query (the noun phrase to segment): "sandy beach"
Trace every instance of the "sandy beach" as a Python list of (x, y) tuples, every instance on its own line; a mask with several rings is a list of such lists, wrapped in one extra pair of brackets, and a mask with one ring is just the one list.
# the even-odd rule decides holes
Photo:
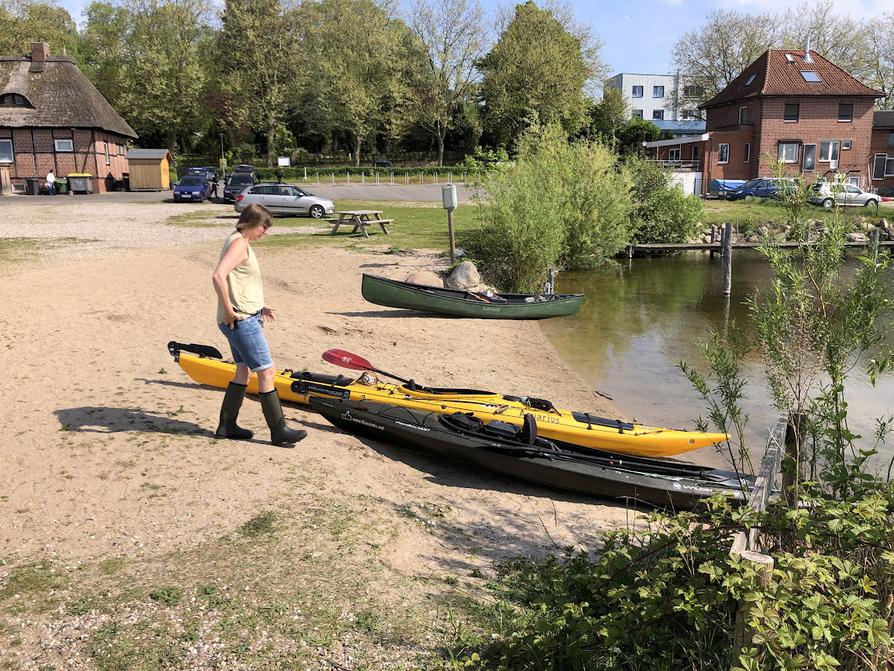
[[(383, 445), (368, 444), (340, 432), (304, 408), (286, 407), (287, 419), (308, 429), (308, 438), (291, 450), (269, 445), (259, 403), (249, 400), (240, 421), (259, 435), (250, 443), (216, 440), (212, 435), (223, 392), (194, 384), (165, 351), (168, 340), (209, 344), (229, 352), (215, 325), (210, 273), (228, 229), (229, 207), (204, 205), (214, 226), (177, 227), (164, 223), (183, 209), (171, 204), (53, 202), (44, 207), (16, 205), (13, 197), (0, 205), (0, 239), (41, 238), (42, 244), (8, 250), (0, 265), (2, 297), (0, 362), (9, 373), (0, 418), (0, 584), (25, 562), (57, 562), (64, 568), (122, 557), (136, 565), (185, 554), (233, 532), (264, 510), (284, 515), (315, 500), (365, 506), (388, 529), (370, 555), (384, 568), (380, 592), (410, 590), (402, 578), (427, 576), (449, 567), (486, 568), (493, 559), (540, 555), (569, 545), (592, 549), (601, 531), (626, 525), (633, 516), (625, 508), (553, 493)], [(363, 271), (401, 279), (413, 268), (436, 268), (441, 261), (434, 252), (395, 255), (382, 252), (357, 252), (323, 246), (289, 249), (257, 245), (267, 300), (279, 316), (266, 332), (277, 367), (341, 373), (320, 359), (321, 351), (335, 346), (361, 354), (382, 369), (434, 385), (475, 387), (548, 398), (567, 406), (619, 414), (559, 361), (536, 323), (423, 317), (366, 304), (358, 292)], [(74, 616), (50, 611), (22, 623), (0, 600), (0, 651), (0, 659), (17, 668), (35, 668), (65, 653), (39, 642)], [(86, 658), (69, 668), (94, 668)]]

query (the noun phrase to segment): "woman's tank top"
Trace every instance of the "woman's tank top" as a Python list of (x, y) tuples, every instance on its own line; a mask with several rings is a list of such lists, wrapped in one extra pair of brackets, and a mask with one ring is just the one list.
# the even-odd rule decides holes
[[(241, 319), (259, 312), (264, 306), (263, 288), (259, 265), (253, 250), (249, 244), (246, 258), (235, 267), (226, 277), (230, 301), (238, 318)], [(222, 260), (232, 242), (242, 235), (239, 231), (235, 231), (226, 241), (220, 255)], [(226, 314), (222, 302), (218, 298), (217, 319), (218, 323), (225, 323)]]

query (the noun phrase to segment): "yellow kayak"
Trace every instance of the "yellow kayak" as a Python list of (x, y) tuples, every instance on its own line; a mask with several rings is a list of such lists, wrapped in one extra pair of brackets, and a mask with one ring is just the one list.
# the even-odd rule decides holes
[[(381, 382), (376, 376), (365, 373), (358, 378), (286, 370), (276, 371), (275, 386), (281, 399), (307, 405), (311, 396), (337, 397), (355, 401), (364, 400), (447, 414), (458, 412), (469, 413), (486, 422), (497, 420), (522, 426), (525, 415), (533, 415), (540, 436), (585, 447), (624, 454), (654, 457), (670, 456), (717, 444), (727, 439), (727, 434), (697, 432), (646, 426), (554, 407), (549, 401), (527, 397), (518, 397), (477, 390), (432, 388), (406, 384), (400, 385)], [(236, 366), (219, 358), (219, 353), (211, 347), (170, 343), (169, 350), (186, 374), (197, 383), (223, 388), (232, 380)], [(257, 394), (258, 389), (256, 376), (251, 376), (247, 393)], [(203, 353), (197, 354), (186, 351), (188, 347)]]

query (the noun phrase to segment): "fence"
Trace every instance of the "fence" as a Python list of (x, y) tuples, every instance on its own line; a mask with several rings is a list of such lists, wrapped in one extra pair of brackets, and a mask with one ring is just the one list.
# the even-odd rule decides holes
[[(376, 170), (349, 170), (343, 169), (323, 170), (304, 168), (302, 169), (287, 169), (280, 172), (284, 179), (296, 180), (307, 185), (316, 184), (332, 184), (393, 185), (469, 183), (480, 180), (482, 173), (477, 171), (446, 169)], [(259, 169), (262, 179), (271, 179), (277, 176), (277, 171), (273, 169)]]

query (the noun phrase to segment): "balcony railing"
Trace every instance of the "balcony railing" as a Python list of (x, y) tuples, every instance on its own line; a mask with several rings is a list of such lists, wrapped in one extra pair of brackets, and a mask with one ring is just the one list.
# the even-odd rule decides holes
[(696, 172), (701, 170), (701, 161), (667, 160), (656, 160), (654, 161), (663, 167), (681, 171), (691, 171)]

